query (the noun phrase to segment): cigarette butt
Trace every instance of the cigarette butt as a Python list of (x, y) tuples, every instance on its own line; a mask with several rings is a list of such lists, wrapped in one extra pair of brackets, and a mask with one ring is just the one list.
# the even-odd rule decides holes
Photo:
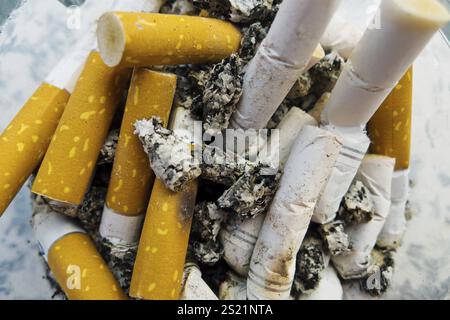
[(166, 188), (158, 178), (154, 185), (142, 232), (132, 277), (130, 292), (131, 297), (150, 300), (172, 300), (179, 299), (184, 266), (190, 232), (197, 189), (197, 181), (192, 182), (186, 191), (178, 193), (173, 192)]
[(41, 250), (56, 280), (64, 292), (70, 300), (123, 300), (127, 299), (117, 282), (98, 252), (87, 234), (71, 219), (54, 212), (44, 203), (35, 201), (33, 211), (33, 228)]
[(302, 131), (298, 137), (286, 164), (279, 188), (268, 211), (252, 255), (247, 282), (247, 295), (249, 299), (285, 299), (289, 298), (294, 277), (296, 256), (308, 228), (313, 212), (314, 206), (339, 154), (342, 144), (337, 136), (328, 131), (307, 125)]
[(241, 34), (232, 24), (216, 19), (190, 16), (144, 13), (111, 12), (105, 14), (100, 18), (97, 31), (98, 43), (102, 58), (108, 66), (136, 67), (141, 66), (189, 64), (218, 62), (236, 52), (240, 46)]
[(343, 300), (343, 290), (342, 285), (336, 272), (334, 268), (330, 264), (321, 274), (321, 279), (319, 282), (318, 287), (308, 294), (300, 295), (298, 300)]
[(0, 136), (0, 216), (3, 214), (26, 180), (39, 164), (45, 153), (70, 95), (66, 90), (58, 88), (44, 82), (35, 92)]
[(436, 0), (429, 0), (419, 1), (415, 0), (399, 1), (383, 0), (379, 10), (380, 28), (369, 27), (351, 55), (334, 89), (323, 115), (324, 122), (339, 126), (365, 126), (414, 61), (436, 32), (450, 20), (450, 15), (445, 7)]
[[(141, 219), (135, 219), (144, 213), (149, 200), (150, 189), (154, 179), (154, 175), (150, 168), (149, 160), (143, 149), (138, 137), (134, 135), (134, 123), (138, 120), (157, 116), (167, 125), (171, 110), (176, 87), (176, 76), (172, 74), (161, 73), (145, 69), (135, 69), (132, 78), (118, 143), (106, 200), (105, 210), (100, 228), (100, 232), (103, 237), (119, 239), (131, 243), (138, 240)], [(113, 215), (121, 215), (124, 220), (128, 217), (135, 223), (130, 223), (126, 229), (121, 229), (119, 233), (114, 230), (124, 225), (120, 220), (118, 225), (112, 221)]]
[(396, 170), (404, 170), (409, 168), (411, 139), (412, 103), (413, 85), (412, 66), (403, 77), (395, 88), (386, 99), (378, 110), (370, 120), (368, 126), (368, 134), (372, 141), (371, 150), (372, 153), (388, 156), (396, 159)]
[(326, 27), (331, 19), (340, 1), (330, 0), (319, 1), (307, 0), (303, 1), (293, 0), (284, 0), (279, 10), (266, 38), (261, 44), (255, 56), (248, 65), (243, 84), (243, 94), (235, 112), (231, 118), (230, 125), (236, 129), (260, 129), (264, 128), (302, 73), (308, 66), (312, 56)]
[(231, 271), (228, 271), (226, 281), (222, 282), (219, 288), (219, 300), (247, 300), (246, 278), (241, 277)]
[(198, 266), (191, 263), (187, 263), (184, 270), (183, 283), (183, 289), (181, 293), (180, 300), (218, 300), (218, 298), (211, 289), (202, 278), (201, 272)]
[(343, 146), (332, 171), (315, 207), (312, 221), (321, 224), (326, 224), (334, 220), (342, 200), (347, 192), (368, 149), (370, 141), (364, 131), (359, 127), (348, 128), (344, 127), (337, 127), (330, 125), (323, 126), (323, 128), (340, 136), (343, 141)]
[(114, 114), (117, 108), (128, 81), (130, 72), (126, 70), (112, 69), (103, 64), (98, 52), (92, 52), (89, 56), (73, 93), (69, 100), (38, 173), (32, 188), (32, 192), (60, 202), (76, 205), (81, 204), (90, 182), (101, 147), (106, 138)]
[(344, 256), (333, 256), (332, 259), (334, 265), (342, 278), (347, 279), (361, 278), (366, 275), (370, 262), (370, 254), (376, 243), (378, 236), (382, 229), (389, 212), (391, 195), (391, 184), (395, 163), (395, 159), (378, 155), (367, 155), (362, 162), (357, 177), (368, 189), (371, 196), (374, 202), (375, 212), (373, 219), (368, 223), (351, 226), (346, 229), (347, 234), (349, 235), (352, 242), (352, 252)]
[(338, 14), (335, 14), (333, 18), (326, 29), (320, 41), (323, 48), (330, 51), (333, 50), (338, 52), (344, 59), (348, 59), (356, 46), (362, 37), (363, 33), (357, 28), (348, 21)]
[(406, 230), (406, 217), (405, 212), (409, 189), (409, 170), (404, 170), (402, 171), (394, 171), (392, 180), (391, 195), (391, 203), (390, 210), (382, 230), (378, 237), (377, 244), (380, 248), (394, 249), (398, 248), (401, 244), (403, 236)]

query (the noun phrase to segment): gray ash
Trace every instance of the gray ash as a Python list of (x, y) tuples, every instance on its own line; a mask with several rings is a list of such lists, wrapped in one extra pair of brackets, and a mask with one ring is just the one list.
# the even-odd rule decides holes
[(368, 273), (366, 277), (360, 280), (360, 284), (363, 290), (364, 290), (373, 296), (379, 296), (386, 292), (390, 286), (392, 281), (393, 273), (394, 268), (395, 264), (393, 256), (393, 251), (377, 249), (373, 249), (371, 258), (372, 260), (372, 265), (369, 269)]
[(127, 246), (112, 243), (104, 238), (102, 239), (98, 239), (97, 244), (100, 253), (105, 260), (118, 281), (121, 287), (127, 295), (128, 294), (135, 260), (138, 246), (138, 244), (126, 245)]
[(248, 170), (255, 165), (234, 154), (227, 153), (218, 148), (206, 146), (203, 150), (203, 161), (201, 165), (202, 171), (201, 177), (204, 179), (228, 186), (232, 185)]
[(181, 15), (179, 14), (188, 15), (198, 15), (199, 11), (199, 10), (192, 5), (192, 1), (188, 0), (166, 0), (164, 4), (162, 5), (160, 9), (160, 13), (169, 14), (174, 14)]
[(372, 199), (368, 190), (361, 181), (355, 181), (351, 186), (342, 201), (339, 209), (338, 214), (339, 219), (343, 220), (347, 224), (357, 224), (366, 223), (372, 220), (375, 212), (374, 204)]
[(300, 106), (304, 104), (305, 99), (311, 91), (313, 86), (313, 81), (309, 72), (304, 72), (299, 78), (291, 89), (286, 98), (286, 100), (290, 102), (289, 103), (293, 105)]
[(277, 128), (277, 127), (287, 114), (293, 106), (292, 106), (285, 100), (278, 108), (271, 118), (267, 125), (268, 130), (269, 129), (273, 129)]
[(276, 192), (278, 187), (281, 174), (280, 170), (275, 174), (265, 175), (265, 171), (271, 168), (263, 164), (257, 164), (255, 167), (248, 171), (242, 176), (218, 199), (217, 203), (218, 207), (226, 211), (232, 212), (245, 218), (250, 218), (266, 211)]
[(218, 296), (219, 292), (219, 288), (221, 283), (226, 280), (227, 276), (227, 272), (231, 270), (230, 269), (226, 262), (222, 259), (212, 266), (206, 265), (200, 265), (203, 280), (205, 281), (214, 293)]
[(330, 52), (332, 53), (326, 55), (321, 61), (312, 67), (309, 71), (310, 76), (312, 80), (313, 85), (312, 86), (311, 91), (318, 99), (326, 92), (331, 92), (335, 85), (342, 71), (345, 62), (343, 58), (339, 56), (339, 54), (335, 52)]
[(107, 189), (103, 187), (92, 187), (86, 195), (83, 201), (78, 210), (77, 217), (81, 221), (83, 228), (91, 234), (97, 232), (100, 223), (104, 205), (107, 192)]
[(344, 226), (344, 222), (336, 220), (327, 224), (319, 226), (319, 232), (324, 242), (325, 246), (329, 251), (331, 255), (336, 256), (349, 254), (352, 250), (352, 245), (349, 237), (347, 233), (345, 233)]
[(193, 222), (190, 240), (190, 253), (195, 259), (197, 261), (203, 264), (210, 265), (214, 265), (219, 261), (223, 254), (223, 249), (218, 239), (218, 235), (225, 217), (224, 212), (219, 209), (215, 203), (211, 202), (203, 202), (196, 205)]
[(164, 127), (160, 118), (153, 117), (149, 120), (140, 120), (135, 123), (135, 133), (140, 139), (149, 158), (150, 164), (156, 176), (171, 190), (177, 192), (183, 191), (189, 183), (199, 177), (201, 173), (200, 161), (193, 156), (194, 149), (192, 144), (183, 140), (172, 131)]
[(239, 56), (247, 65), (255, 55), (259, 45), (265, 38), (270, 27), (265, 26), (260, 22), (256, 22), (242, 29), (243, 36), (241, 42), (241, 46), (239, 52)]
[(105, 142), (100, 151), (100, 154), (98, 163), (99, 165), (106, 164), (112, 164), (114, 160), (115, 154), (115, 150), (116, 150), (119, 138), (119, 134), (120, 130), (118, 129), (113, 129), (115, 130), (110, 131), (108, 136)]
[(321, 240), (313, 236), (306, 236), (297, 255), (296, 268), (292, 290), (295, 295), (299, 295), (303, 293), (307, 293), (316, 288), (321, 280), (321, 273), (326, 268), (324, 256), (324, 248)]

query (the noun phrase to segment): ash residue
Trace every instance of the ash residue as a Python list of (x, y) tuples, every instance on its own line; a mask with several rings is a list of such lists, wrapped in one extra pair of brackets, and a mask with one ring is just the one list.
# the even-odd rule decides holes
[(339, 56), (339, 54), (335, 52), (331, 52), (331, 53), (327, 55), (318, 63), (312, 67), (309, 71), (310, 76), (313, 84), (312, 85), (311, 91), (318, 99), (326, 92), (331, 92), (335, 85), (342, 71), (345, 62), (343, 58)]
[(120, 285), (127, 295), (129, 290), (135, 260), (138, 246), (138, 244), (126, 245), (114, 244), (107, 240), (108, 239), (103, 238), (98, 245), (100, 253), (105, 260), (118, 281)]
[(166, 0), (164, 4), (162, 5), (160, 9), (160, 13), (168, 14), (187, 15), (198, 15), (199, 10), (193, 6), (192, 1), (188, 0)]
[(309, 236), (305, 238), (297, 255), (296, 266), (296, 270), (292, 290), (295, 295), (299, 295), (303, 293), (307, 293), (316, 288), (320, 281), (322, 272), (326, 267), (324, 259), (324, 250), (322, 242), (317, 238), (313, 236)]
[(97, 232), (100, 222), (103, 210), (107, 189), (102, 187), (92, 187), (86, 195), (83, 201), (78, 210), (77, 217), (81, 221), (83, 228), (91, 234)]
[(342, 220), (347, 224), (357, 224), (366, 223), (372, 220), (375, 210), (373, 201), (368, 190), (361, 181), (355, 181), (349, 189), (342, 201), (338, 213), (338, 217)]
[(344, 222), (337, 220), (321, 226), (320, 225), (319, 230), (320, 234), (324, 242), (325, 246), (329, 251), (331, 255), (336, 256), (349, 254), (352, 250), (352, 245), (349, 238), (348, 234), (344, 231)]
[(53, 200), (43, 197), (43, 199), (48, 206), (53, 211), (71, 218), (76, 218), (78, 213), (78, 206), (72, 205), (67, 203), (63, 203), (58, 201)]
[(119, 129), (111, 130), (105, 142), (100, 151), (100, 154), (98, 163), (99, 165), (104, 164), (109, 164), (113, 163), (115, 155), (115, 150), (116, 150), (119, 138)]
[(292, 107), (292, 106), (288, 104), (289, 103), (285, 100), (278, 108), (267, 124), (267, 128), (270, 129), (275, 129), (285, 117)]
[(190, 240), (190, 252), (197, 261), (207, 265), (214, 265), (219, 261), (223, 254), (223, 249), (218, 239), (218, 235), (224, 219), (224, 212), (220, 210), (215, 203), (209, 202), (203, 202), (196, 205), (193, 222)]
[(160, 118), (153, 117), (149, 120), (141, 120), (136, 122), (135, 126), (136, 130), (135, 133), (140, 139), (149, 158), (150, 164), (156, 176), (171, 190), (177, 192), (183, 191), (189, 183), (199, 177), (201, 173), (200, 162), (193, 155), (193, 145), (181, 139), (170, 130), (165, 128)]
[(374, 296), (379, 296), (386, 292), (390, 286), (392, 281), (394, 267), (395, 265), (393, 257), (393, 252), (388, 250), (374, 249), (372, 252), (372, 259), (373, 263), (368, 271), (368, 275), (360, 281), (361, 287), (371, 295)]
[(227, 273), (230, 269), (229, 267), (223, 259), (220, 259), (216, 264), (212, 266), (204, 265), (200, 265), (203, 280), (205, 281), (214, 293), (218, 296), (219, 294), (219, 289), (220, 285), (227, 277)]
[(280, 170), (275, 174), (265, 175), (265, 171), (272, 168), (262, 164), (258, 164), (253, 169), (249, 170), (242, 176), (218, 199), (217, 203), (218, 207), (226, 211), (229, 211), (239, 215), (245, 218), (250, 218), (266, 211), (276, 192), (278, 187), (281, 174)]

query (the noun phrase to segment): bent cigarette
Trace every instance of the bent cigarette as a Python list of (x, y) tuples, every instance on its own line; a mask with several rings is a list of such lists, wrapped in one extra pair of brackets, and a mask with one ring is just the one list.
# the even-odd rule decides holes
[(38, 165), (44, 156), (70, 95), (68, 91), (51, 85), (47, 83), (43, 83), (36, 91), (0, 136), (0, 216), (2, 215), (25, 182)]
[(346, 230), (350, 237), (353, 245), (351, 253), (343, 256), (333, 256), (332, 259), (334, 265), (343, 279), (351, 279), (360, 278), (366, 275), (370, 262), (370, 254), (376, 243), (378, 235), (382, 229), (390, 209), (391, 189), (391, 182), (395, 164), (395, 159), (378, 155), (367, 155), (363, 160), (357, 175), (357, 179), (361, 181), (368, 189), (374, 202), (375, 208), (375, 213), (373, 219), (368, 223), (351, 226)]
[(144, 69), (135, 69), (132, 78), (114, 161), (111, 177), (100, 227), (100, 234), (111, 241), (116, 241), (129, 244), (138, 241), (141, 224), (149, 198), (151, 185), (154, 179), (154, 175), (150, 168), (149, 161), (138, 138), (134, 134), (134, 123), (138, 120), (158, 116), (166, 126), (167, 125), (171, 110), (176, 87), (176, 76)]
[(343, 300), (343, 290), (342, 285), (338, 276), (334, 268), (330, 264), (321, 274), (321, 279), (317, 287), (310, 293), (299, 296), (298, 300)]
[(201, 272), (199, 268), (196, 264), (191, 263), (187, 263), (184, 270), (183, 283), (183, 289), (181, 293), (180, 300), (218, 300), (218, 298), (211, 289), (202, 278)]
[(380, 7), (380, 28), (368, 28), (353, 52), (342, 73), (331, 96), (323, 115), (324, 122), (339, 126), (364, 126), (373, 115), (407, 70), (435, 33), (450, 20), (450, 15), (445, 7), (436, 0), (426, 0), (422, 1), (412, 0), (383, 0)]
[(252, 255), (247, 283), (247, 295), (249, 299), (285, 299), (289, 298), (295, 271), (295, 256), (299, 249), (308, 228), (315, 204), (336, 160), (342, 144), (337, 136), (327, 131), (307, 125), (302, 131), (298, 137), (286, 164), (280, 186), (268, 211)]
[[(264, 215), (261, 214), (251, 219), (229, 219), (226, 225), (221, 231), (219, 236), (224, 249), (224, 259), (231, 268), (237, 273), (242, 276), (247, 275), (251, 257), (258, 236), (264, 221)], [(284, 167), (293, 146), (302, 129), (309, 125), (312, 126), (317, 126), (317, 122), (303, 111), (298, 108), (292, 108), (276, 128), (280, 130), (278, 146), (270, 146), (271, 153), (269, 153), (267, 146), (261, 150), (258, 158), (277, 167)]]
[(322, 37), (320, 41), (321, 45), (325, 50), (330, 51), (334, 50), (338, 52), (344, 59), (348, 59), (356, 46), (362, 37), (364, 33), (338, 14), (336, 14), (331, 20)]
[(327, 125), (323, 128), (338, 135), (343, 139), (343, 146), (334, 167), (315, 207), (312, 221), (321, 224), (325, 224), (334, 220), (338, 211), (342, 199), (347, 192), (368, 149), (370, 140), (362, 129), (358, 127), (351, 128), (341, 127), (336, 127), (331, 125)]
[(230, 271), (227, 274), (227, 278), (220, 284), (219, 291), (219, 300), (247, 300), (246, 278), (241, 277), (237, 275), (234, 272)]
[(325, 29), (332, 17), (340, 1), (334, 0), (315, 1), (309, 0), (302, 1), (294, 0), (284, 0), (279, 10), (267, 36), (260, 46), (255, 56), (250, 62), (244, 78), (243, 89), (243, 94), (236, 110), (231, 119), (231, 127), (245, 129), (260, 129), (264, 128), (302, 73), (307, 67)]
[[(185, 191), (176, 193), (166, 188), (161, 180), (157, 179), (154, 184), (151, 195), (142, 231), (131, 281), (130, 295), (135, 298), (156, 300), (179, 299), (180, 295), (182, 278), (194, 210), (197, 191), (197, 181), (190, 182)], [(183, 137), (190, 143), (194, 142), (193, 128), (193, 119), (186, 116), (189, 111), (182, 108), (177, 108), (171, 126), (178, 135)]]
[(54, 212), (50, 210), (48, 206), (42, 202), (35, 202), (33, 210), (33, 228), (41, 250), (56, 280), (68, 298), (72, 300), (123, 300), (127, 299), (113, 275), (110, 271), (87, 234), (71, 219)]
[(111, 67), (119, 66), (124, 67), (141, 67), (145, 66), (208, 63), (218, 62), (236, 52), (240, 46), (241, 36), (240, 32), (230, 23), (216, 19), (188, 16), (160, 14), (151, 14), (116, 12), (105, 13), (100, 19), (97, 27), (98, 45), (104, 62)]
[(98, 53), (93, 51), (89, 56), (72, 95), (66, 107), (43, 161), (32, 188), (32, 192), (66, 204), (80, 205), (89, 186), (100, 150), (106, 138), (113, 117), (129, 79), (130, 71), (112, 69), (103, 64)]

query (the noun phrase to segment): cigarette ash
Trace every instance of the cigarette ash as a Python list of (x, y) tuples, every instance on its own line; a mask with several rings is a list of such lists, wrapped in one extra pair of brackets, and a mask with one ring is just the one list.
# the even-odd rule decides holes
[(76, 218), (78, 213), (78, 206), (53, 200), (45, 197), (43, 197), (43, 199), (52, 211), (66, 216), (72, 218)]
[[(276, 192), (278, 187), (281, 175), (281, 171), (279, 170), (274, 173), (274, 169), (267, 165), (259, 163), (254, 167), (244, 173), (216, 202), (219, 208), (233, 213), (239, 215), (244, 218), (251, 218), (266, 211)], [(271, 174), (266, 174), (271, 170)]]
[(325, 246), (329, 251), (331, 255), (336, 256), (345, 255), (351, 253), (352, 249), (352, 244), (348, 235), (345, 231), (344, 225), (345, 227), (344, 221), (336, 220), (326, 224), (319, 226), (319, 232), (321, 236)]
[(78, 210), (77, 216), (81, 223), (83, 227), (91, 236), (95, 234), (98, 230), (100, 223), (105, 201), (107, 190), (105, 187), (99, 187), (93, 186), (86, 195), (83, 201)]
[(160, 9), (160, 13), (168, 14), (187, 15), (198, 15), (199, 11), (197, 8), (195, 8), (190, 0), (166, 0), (164, 4), (162, 5)]
[(210, 16), (231, 21), (237, 23), (249, 23), (253, 21), (265, 20), (274, 15), (274, 11), (278, 11), (278, 4), (282, 1), (278, 0), (193, 0), (193, 5), (200, 9), (206, 10)]
[(281, 122), (290, 110), (290, 109), (294, 107), (294, 106), (290, 104), (286, 99), (277, 109), (276, 111), (271, 118), (268, 123), (267, 126), (268, 129), (275, 129)]
[(375, 248), (372, 252), (371, 256), (372, 264), (368, 271), (368, 273), (366, 277), (360, 280), (360, 283), (363, 290), (367, 291), (370, 295), (375, 296), (379, 296), (386, 292), (390, 286), (392, 282), (393, 273), (395, 265), (393, 255), (393, 251), (379, 249)]
[(218, 235), (225, 218), (225, 213), (219, 209), (215, 203), (211, 202), (203, 202), (197, 204), (195, 208), (191, 233), (189, 247), (191, 255), (195, 258), (195, 260), (203, 264), (209, 265), (213, 265), (217, 263), (223, 255), (223, 249), (218, 239)]
[(191, 142), (186, 142), (175, 134), (171, 130), (164, 128), (163, 123), (159, 117), (153, 117), (149, 120), (140, 120), (135, 123), (135, 133), (140, 139), (149, 158), (150, 164), (156, 176), (164, 183), (166, 187), (173, 191), (178, 192), (186, 190), (188, 183), (199, 177), (201, 173), (200, 161), (193, 156), (194, 146)]
[(331, 92), (333, 89), (343, 69), (345, 61), (337, 52), (332, 52), (328, 54), (309, 70), (310, 75), (312, 80), (312, 84), (311, 93), (315, 95), (318, 99), (326, 92)]
[(98, 163), (99, 165), (106, 164), (112, 164), (114, 160), (115, 154), (115, 150), (116, 150), (119, 138), (119, 134), (120, 130), (119, 129), (115, 129), (110, 131), (106, 140), (100, 151), (100, 154)]
[(97, 246), (100, 253), (104, 259), (107, 263), (110, 269), (113, 273), (115, 277), (126, 294), (128, 294), (135, 260), (137, 252), (138, 244), (130, 244), (126, 245), (118, 244), (114, 244), (105, 238), (97, 240)]
[(201, 178), (220, 184), (227, 186), (231, 186), (247, 171), (251, 170), (251, 168), (255, 166), (253, 163), (249, 162), (235, 154), (228, 153), (218, 148), (214, 147), (205, 146), (203, 150), (203, 160), (201, 166), (202, 171)]
[(315, 289), (318, 285), (321, 279), (321, 273), (326, 267), (324, 256), (325, 256), (325, 249), (321, 240), (315, 235), (311, 234), (306, 236), (302, 244), (298, 253), (297, 252), (296, 269), (292, 289), (292, 293), (297, 296), (301, 294), (308, 293)]
[(216, 264), (212, 266), (203, 264), (199, 265), (201, 270), (203, 280), (204, 280), (214, 293), (218, 296), (219, 294), (219, 288), (221, 283), (227, 278), (227, 274), (230, 270), (230, 269), (226, 262), (221, 258)]
[(375, 212), (374, 203), (372, 199), (368, 190), (361, 181), (356, 180), (351, 186), (342, 201), (339, 209), (338, 214), (339, 219), (343, 220), (347, 224), (356, 224), (367, 223), (372, 220)]

